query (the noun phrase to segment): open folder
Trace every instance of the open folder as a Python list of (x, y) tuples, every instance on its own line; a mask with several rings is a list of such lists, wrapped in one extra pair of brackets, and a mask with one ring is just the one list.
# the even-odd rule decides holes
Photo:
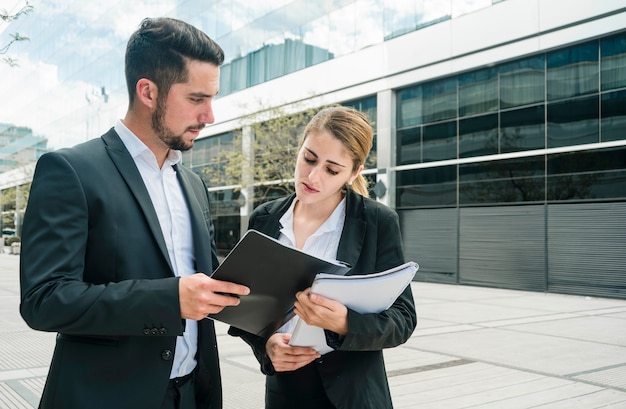
[[(371, 313), (377, 313), (387, 310), (410, 283), (415, 275), (419, 267), (417, 263), (411, 261), (391, 269), (378, 273), (363, 275), (340, 276), (325, 274), (318, 274), (311, 287), (311, 292), (322, 295), (340, 302), (350, 309), (362, 314)], [(315, 348), (321, 355), (334, 350), (327, 345), (325, 333), (322, 328), (309, 325), (299, 318), (290, 341), (290, 345), (297, 346), (309, 346)]]
[(210, 277), (245, 285), (250, 288), (250, 295), (240, 296), (240, 305), (227, 307), (220, 312), (208, 317), (261, 336), (268, 336), (279, 328), (292, 317), (296, 293), (310, 287), (317, 273), (325, 273), (333, 275), (343, 275), (349, 270), (349, 266), (333, 260), (326, 260), (312, 256), (297, 249), (285, 245), (273, 238), (255, 230), (248, 230)]

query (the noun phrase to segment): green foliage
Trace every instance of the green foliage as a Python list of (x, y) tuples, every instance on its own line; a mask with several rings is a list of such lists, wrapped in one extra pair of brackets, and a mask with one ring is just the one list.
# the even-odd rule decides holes
[(21, 238), (17, 236), (10, 236), (12, 237), (7, 237), (5, 240), (5, 244), (6, 246), (10, 246), (14, 243), (19, 242), (21, 242)]
[(15, 222), (15, 217), (16, 205), (18, 205), (20, 214), (23, 214), (29, 197), (31, 182), (19, 186), (19, 189), (15, 187), (12, 187), (2, 190), (0, 196), (0, 204), (2, 211), (1, 215), (2, 219), (2, 226), (7, 227), (16, 227)]
[[(307, 109), (293, 113), (286, 113), (282, 108), (271, 108), (264, 110), (260, 113), (244, 118), (243, 126), (249, 128), (253, 135), (251, 145), (247, 150), (244, 144), (244, 136), (240, 131), (233, 144), (233, 149), (222, 151), (221, 156), (214, 161), (219, 166), (211, 166), (204, 169), (205, 176), (212, 186), (227, 186), (240, 185), (242, 190), (254, 185), (254, 196), (248, 199), (256, 203), (261, 203), (271, 198), (288, 195), (294, 191), (293, 178), (299, 141), (306, 125), (313, 115), (323, 108)], [(247, 152), (254, 152), (253, 156)]]

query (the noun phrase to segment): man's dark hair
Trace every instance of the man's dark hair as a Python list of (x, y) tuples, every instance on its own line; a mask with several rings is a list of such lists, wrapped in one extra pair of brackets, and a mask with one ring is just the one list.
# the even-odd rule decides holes
[(154, 82), (159, 90), (159, 98), (165, 98), (173, 84), (186, 82), (188, 78), (187, 60), (194, 60), (211, 63), (220, 66), (224, 60), (224, 54), (222, 48), (207, 35), (195, 27), (185, 22), (170, 18), (146, 18), (142, 22), (138, 30), (132, 34), (128, 42), (125, 57), (125, 72), (129, 97), (129, 105), (133, 104), (135, 97), (135, 87), (140, 78), (146, 78)]

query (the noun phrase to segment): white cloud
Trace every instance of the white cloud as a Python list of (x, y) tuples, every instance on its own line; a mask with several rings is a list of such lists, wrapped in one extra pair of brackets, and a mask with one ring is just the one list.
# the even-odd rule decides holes
[[(16, 30), (32, 39), (28, 42), (15, 44), (11, 49), (11, 57), (17, 59), (19, 67), (12, 67), (0, 62), (0, 116), (0, 122), (29, 127), (37, 134), (48, 138), (50, 146), (55, 148), (72, 145), (83, 140), (98, 136), (107, 130), (125, 111), (127, 98), (123, 78), (123, 49), (130, 34), (136, 30), (142, 19), (148, 16), (171, 15), (178, 0), (143, 0), (130, 2), (123, 0), (103, 1), (31, 0), (34, 10), (30, 15), (24, 16), (4, 28), (3, 38)], [(87, 79), (97, 76), (97, 66), (111, 64), (113, 59), (118, 59), (117, 89), (109, 89), (108, 102), (86, 97), (106, 83), (106, 79)], [(11, 10), (24, 1), (0, 0), (0, 9)]]

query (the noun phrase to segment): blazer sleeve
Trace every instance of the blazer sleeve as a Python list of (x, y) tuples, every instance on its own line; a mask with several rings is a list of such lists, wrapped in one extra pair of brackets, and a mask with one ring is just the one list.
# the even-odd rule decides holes
[[(342, 340), (336, 345), (339, 350), (348, 351), (380, 350), (397, 346), (407, 341), (413, 333), (417, 323), (414, 301), (410, 284), (396, 300), (388, 310), (375, 314), (360, 314), (348, 308), (348, 332)], [(375, 252), (375, 262), (371, 267), (364, 267), (369, 271), (358, 271), (354, 274), (376, 273), (405, 263), (402, 247), (402, 241), (397, 213), (387, 208), (378, 207), (376, 217), (369, 220), (365, 246), (363, 252)], [(375, 248), (370, 247), (375, 243)]]
[[(21, 293), (20, 311), (25, 321), (34, 329), (82, 335), (122, 336), (129, 335), (145, 335), (145, 328), (161, 328), (164, 335), (175, 335), (183, 332), (178, 296), (178, 278), (169, 276), (164, 262), (156, 261), (154, 246), (147, 235), (141, 231), (146, 225), (143, 220), (134, 220), (131, 224), (115, 219), (117, 209), (122, 209), (117, 214), (127, 214), (130, 207), (132, 219), (140, 219), (138, 207), (113, 166), (104, 162), (88, 167), (74, 154), (72, 162), (65, 153), (53, 152), (41, 157), (36, 167), (23, 225), (20, 273)], [(132, 228), (136, 236), (139, 240), (127, 239)], [(95, 167), (103, 170), (88, 170)], [(94, 231), (95, 223), (100, 226)]]

